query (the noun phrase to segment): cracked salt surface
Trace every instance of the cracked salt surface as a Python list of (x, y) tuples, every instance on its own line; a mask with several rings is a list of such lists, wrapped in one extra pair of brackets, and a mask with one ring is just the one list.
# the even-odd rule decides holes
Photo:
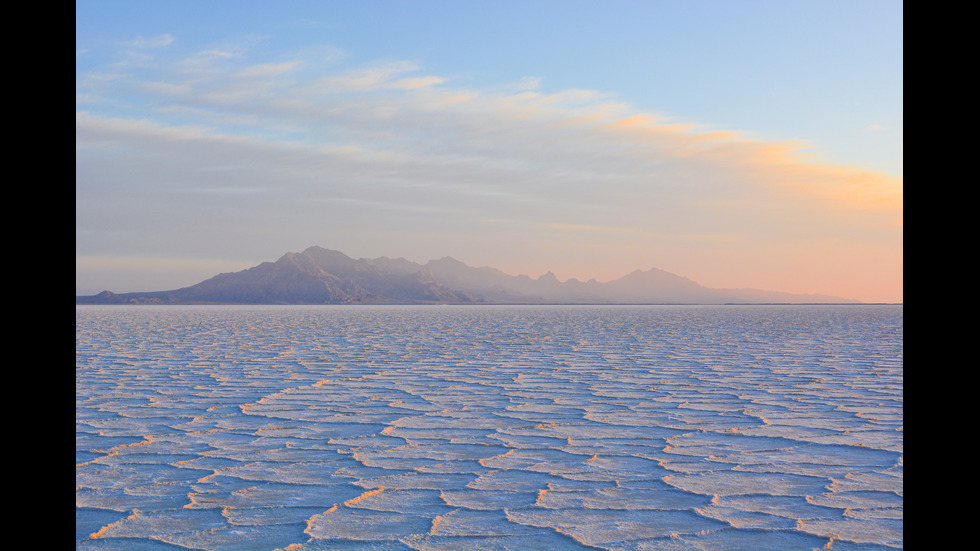
[(256, 307), (234, 306), (76, 307), (76, 549), (215, 550), (636, 549), (831, 549), (860, 551), (903, 548), (903, 311), (901, 306), (491, 306), (469, 307), (396, 306)]

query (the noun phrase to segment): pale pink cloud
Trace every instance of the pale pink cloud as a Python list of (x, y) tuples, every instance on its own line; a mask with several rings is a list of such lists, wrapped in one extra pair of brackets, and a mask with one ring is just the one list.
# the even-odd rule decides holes
[[(344, 249), (343, 243), (286, 242), (289, 236), (330, 234), (342, 220), (350, 243), (375, 251), (384, 242), (387, 256), (419, 256), (418, 261), (480, 250), (480, 256), (461, 260), (529, 273), (551, 269), (561, 277), (606, 278), (656, 266), (713, 286), (753, 286), (783, 291), (868, 296), (901, 296), (902, 179), (818, 159), (806, 142), (771, 142), (749, 139), (745, 132), (713, 129), (640, 111), (608, 94), (583, 89), (544, 93), (537, 84), (507, 91), (466, 88), (407, 63), (379, 64), (327, 74), (306, 82), (296, 82), (299, 64), (281, 63), (232, 68), (216, 64), (185, 79), (142, 83), (161, 97), (180, 97), (168, 108), (193, 114), (194, 125), (157, 123), (151, 113), (142, 119), (112, 118), (80, 113), (75, 116), (78, 148), (109, 141), (146, 152), (147, 163), (172, 156), (146, 169), (146, 180), (219, 191), (275, 190), (276, 204), (290, 211), (268, 235), (280, 240), (268, 249), (292, 250), (314, 244)], [(242, 84), (242, 75), (268, 77), (253, 86)], [(405, 232), (386, 229), (392, 219), (407, 224)], [(227, 220), (229, 235), (241, 220)], [(210, 199), (196, 193), (199, 206)], [(289, 73), (289, 81), (274, 78)]]

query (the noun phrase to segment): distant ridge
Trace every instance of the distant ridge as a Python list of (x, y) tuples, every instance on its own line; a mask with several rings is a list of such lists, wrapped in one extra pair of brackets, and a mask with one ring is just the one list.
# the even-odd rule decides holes
[(338, 251), (312, 246), (300, 253), (288, 252), (274, 262), (266, 262), (235, 273), (223, 273), (191, 286), (169, 291), (114, 293), (106, 291), (90, 296), (76, 296), (76, 304), (698, 304), (761, 303), (854, 303), (858, 301), (829, 296), (771, 292), (752, 289), (715, 289), (704, 287), (689, 279), (654, 268), (646, 271), (637, 270), (613, 281), (602, 283), (592, 280), (585, 282), (573, 279), (561, 283), (551, 271), (536, 279), (523, 275), (513, 276), (489, 267), (474, 268), (450, 257), (430, 261), (423, 265), (400, 258), (353, 259)]

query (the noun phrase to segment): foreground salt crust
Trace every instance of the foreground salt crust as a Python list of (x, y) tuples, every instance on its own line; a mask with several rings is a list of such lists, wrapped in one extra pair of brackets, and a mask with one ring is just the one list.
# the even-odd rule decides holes
[(903, 547), (902, 306), (579, 307), (76, 307), (76, 549), (320, 550), (325, 549), (890, 549)]

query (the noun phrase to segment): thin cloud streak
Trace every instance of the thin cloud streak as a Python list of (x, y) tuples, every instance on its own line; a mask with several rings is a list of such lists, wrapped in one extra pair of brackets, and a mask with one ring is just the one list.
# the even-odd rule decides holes
[(245, 78), (260, 77), (272, 77), (296, 71), (302, 68), (302, 63), (298, 61), (292, 61), (280, 63), (269, 63), (256, 65), (249, 67), (242, 71), (236, 73), (236, 76)]
[(130, 47), (138, 49), (148, 49), (165, 47), (173, 44), (175, 38), (169, 34), (162, 34), (157, 36), (149, 38), (137, 38), (128, 43)]
[[(784, 284), (771, 290), (843, 293), (849, 288), (828, 278), (828, 289), (794, 288), (793, 275), (839, 260), (833, 246), (810, 251), (812, 261), (790, 252), (804, 243), (838, 241), (901, 250), (902, 181), (887, 175), (814, 161), (803, 144), (764, 142), (640, 112), (608, 94), (588, 90), (540, 91), (537, 83), (516, 91), (485, 91), (454, 85), (451, 78), (425, 74), (413, 63), (399, 62), (344, 69), (300, 59), (242, 65), (235, 57), (212, 56), (192, 74), (177, 69), (189, 62), (178, 58), (149, 75), (113, 70), (114, 78), (101, 78), (95, 73), (78, 76), (86, 88), (76, 118), (77, 228), (127, 231), (126, 241), (78, 240), (78, 253), (107, 252), (114, 242), (122, 256), (137, 255), (142, 243), (162, 241), (147, 237), (174, 229), (160, 211), (206, 213), (207, 223), (182, 215), (181, 243), (191, 255), (262, 257), (316, 244), (358, 255), (455, 256), (475, 264), (508, 268), (509, 258), (537, 256), (539, 272), (561, 265), (567, 276), (582, 279), (655, 266), (704, 282), (709, 274), (731, 272), (725, 263), (768, 264), (761, 259), (787, 254), (793, 265), (775, 269)], [(838, 280), (860, 276), (861, 263), (848, 255), (835, 272)], [(137, 89), (149, 109), (122, 102), (123, 92)], [(890, 275), (889, 288), (901, 295), (901, 273)], [(576, 251), (565, 242), (571, 231), (586, 248)], [(120, 210), (145, 213), (141, 221), (127, 215), (112, 223)], [(186, 189), (209, 190), (185, 205)], [(691, 242), (713, 244), (694, 251)]]

